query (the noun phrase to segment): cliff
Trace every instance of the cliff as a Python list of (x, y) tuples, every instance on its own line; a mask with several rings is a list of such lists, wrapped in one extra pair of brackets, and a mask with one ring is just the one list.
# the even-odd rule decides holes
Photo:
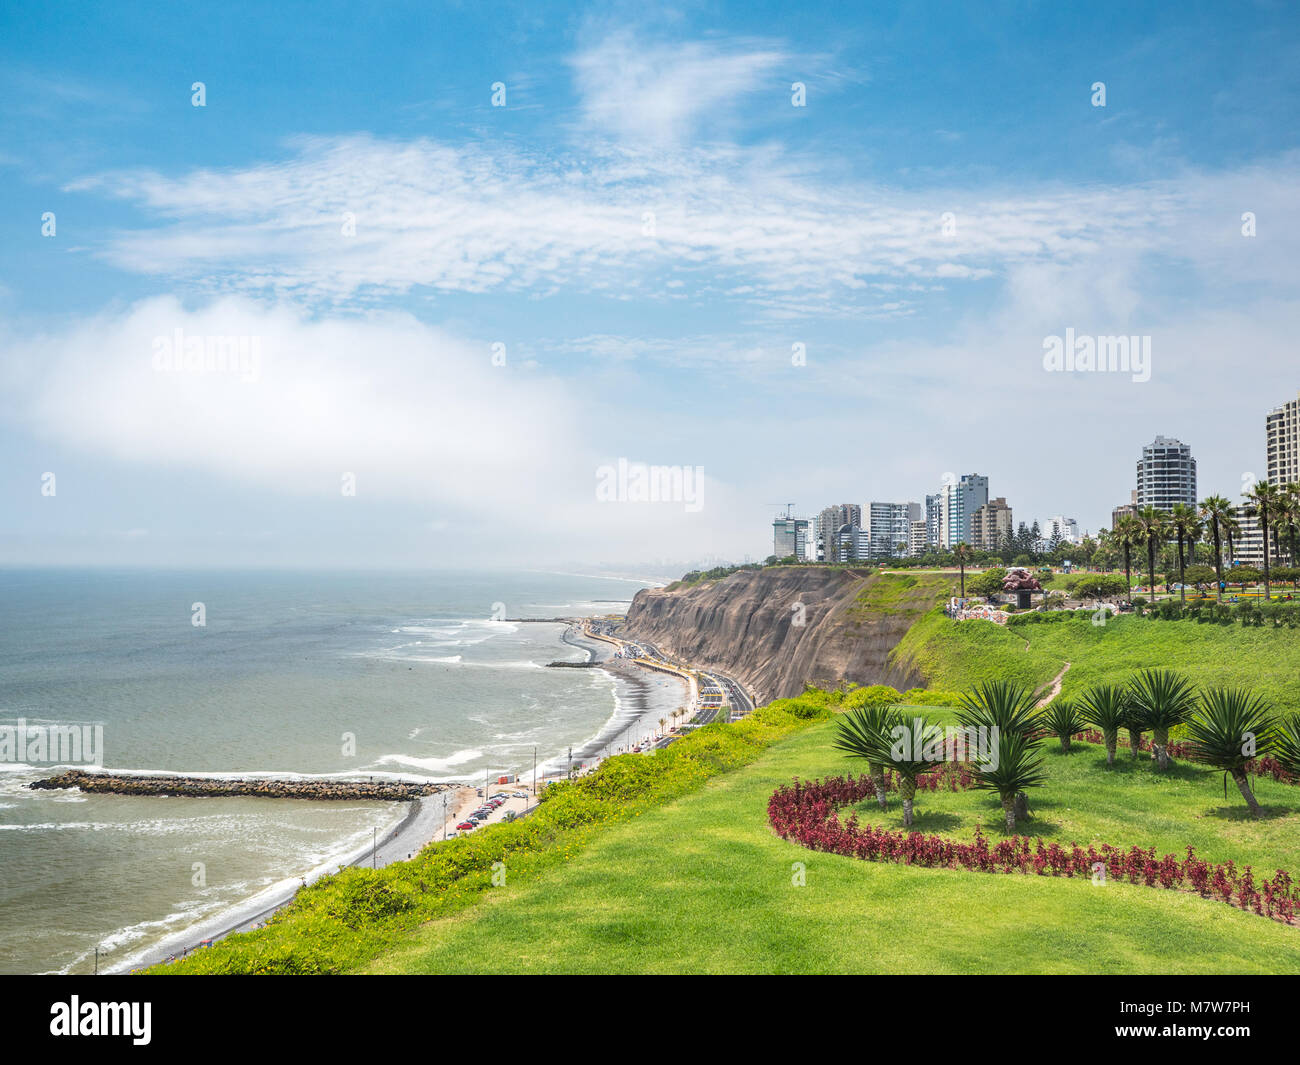
[(914, 620), (950, 595), (954, 579), (944, 574), (882, 574), (872, 571), (809, 566), (737, 572), (720, 581), (679, 588), (642, 590), (636, 594), (621, 632), (626, 638), (646, 640), (679, 660), (730, 675), (748, 686), (759, 704), (800, 693), (807, 684), (832, 688), (846, 680), (861, 684), (889, 684), (902, 690), (922, 683), (919, 673), (891, 662), (891, 653)]

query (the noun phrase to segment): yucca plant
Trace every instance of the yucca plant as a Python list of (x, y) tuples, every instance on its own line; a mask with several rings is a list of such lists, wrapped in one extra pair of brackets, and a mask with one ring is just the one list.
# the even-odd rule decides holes
[(1071, 740), (1073, 736), (1085, 730), (1087, 723), (1080, 708), (1070, 700), (1058, 698), (1049, 705), (1041, 716), (1042, 724), (1058, 736), (1062, 750), (1069, 752), (1071, 748)]
[(1161, 669), (1142, 670), (1130, 684), (1129, 697), (1135, 719), (1140, 722), (1143, 729), (1151, 731), (1154, 756), (1158, 770), (1169, 769), (1171, 761), (1168, 751), (1168, 737), (1170, 729), (1185, 722), (1192, 714), (1195, 704), (1195, 694), (1191, 684), (1185, 677), (1172, 671)]
[(1216, 688), (1203, 693), (1196, 711), (1187, 724), (1188, 740), (1192, 759), (1225, 772), (1225, 794), (1226, 776), (1232, 775), (1253, 817), (1259, 816), (1260, 808), (1249, 785), (1245, 766), (1255, 757), (1265, 753), (1273, 746), (1274, 734), (1271, 709), (1260, 697), (1242, 689)]
[(1300, 714), (1290, 714), (1279, 719), (1274, 730), (1274, 755), (1286, 770), (1294, 775), (1300, 776)]
[(1132, 703), (1130, 698), (1126, 695), (1126, 706), (1122, 725), (1129, 734), (1131, 759), (1136, 760), (1140, 757), (1142, 737), (1145, 730), (1144, 724), (1138, 712)]
[[(917, 777), (933, 768), (943, 758), (944, 730), (917, 715), (906, 721), (900, 712), (894, 710), (894, 717), (887, 723), (887, 731), (869, 728), (841, 728), (834, 745), (849, 754), (892, 769), (898, 777), (900, 795), (902, 799), (904, 826), (911, 827), (913, 823), (913, 809)], [(926, 758), (927, 748), (932, 754), (937, 751), (938, 757)]]
[[(1013, 731), (1000, 731), (998, 736), (997, 759), (975, 764), (979, 772), (975, 787), (998, 793), (1004, 814), (1007, 832), (1014, 835), (1016, 828), (1017, 800), (1023, 798), (1026, 789), (1041, 784), (1046, 777), (1041, 770), (1040, 744), (1024, 733)], [(1023, 806), (1027, 814), (1027, 800)]]
[(1081, 699), (1083, 715), (1086, 722), (1102, 731), (1106, 752), (1107, 767), (1114, 765), (1119, 731), (1124, 725), (1129, 712), (1128, 693), (1120, 684), (1101, 684), (1090, 688)]
[(1029, 688), (1013, 682), (999, 680), (979, 684), (971, 691), (962, 695), (956, 715), (962, 726), (970, 727), (998, 728), (999, 733), (1011, 732), (1029, 735), (1042, 726), (1040, 715), (1033, 693)]
[(876, 793), (877, 800), (882, 810), (887, 809), (884, 764), (887, 760), (890, 730), (903, 719), (896, 707), (884, 705), (872, 705), (845, 713), (837, 722), (837, 735), (833, 743), (834, 748), (844, 751), (851, 756), (865, 758), (868, 764), (868, 774)]

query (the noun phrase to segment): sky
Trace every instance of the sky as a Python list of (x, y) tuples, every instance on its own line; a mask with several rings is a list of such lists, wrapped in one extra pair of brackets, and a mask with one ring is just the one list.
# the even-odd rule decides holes
[[(1199, 463), (1199, 494), (1235, 497), (1264, 464), (1264, 414), (1300, 393), (1296, 345), (1300, 152), (1300, 11), (1291, 3), (682, 4), (316, 4), (6, 4), (0, 22), (0, 564), (305, 566), (632, 565), (766, 557), (775, 513), (814, 514), (829, 503), (922, 500), (948, 476), (982, 472), (1022, 522), (1063, 514), (1095, 532), (1130, 494), (1141, 447), (1160, 434), (1187, 441)], [(1094, 371), (1046, 364), (1051, 338), (1131, 337), (1150, 362)], [(641, 498), (647, 467), (666, 467), (664, 500)]]

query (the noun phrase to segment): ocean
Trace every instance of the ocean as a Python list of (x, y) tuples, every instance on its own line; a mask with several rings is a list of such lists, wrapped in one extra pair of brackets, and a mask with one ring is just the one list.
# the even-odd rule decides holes
[[(389, 776), (474, 783), (488, 774), (530, 771), (534, 761), (557, 768), (616, 743), (633, 720), (655, 721), (684, 700), (680, 684), (656, 677), (638, 685), (599, 669), (547, 669), (550, 660), (584, 661), (585, 652), (562, 641), (564, 625), (500, 620), (622, 613), (635, 591), (656, 581), (531, 572), (467, 573), (276, 572), (0, 569), (0, 724), (101, 726), (103, 767), (115, 771), (224, 775)], [(30, 790), (26, 785), (56, 767), (8, 760), (0, 769), (0, 973), (89, 972), (95, 967), (119, 969), (198, 921), (249, 911), (259, 895), (339, 863), (400, 822), (406, 807), (397, 803), (135, 797)]]

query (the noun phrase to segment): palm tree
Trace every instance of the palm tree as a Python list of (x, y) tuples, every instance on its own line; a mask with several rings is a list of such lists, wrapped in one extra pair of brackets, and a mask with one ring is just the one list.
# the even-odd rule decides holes
[(954, 548), (954, 555), (960, 567), (960, 597), (965, 599), (964, 588), (964, 574), (966, 563), (971, 558), (971, 549), (964, 541), (958, 543)]
[(1123, 721), (1123, 726), (1127, 731), (1129, 735), (1131, 758), (1136, 761), (1140, 758), (1142, 736), (1145, 730), (1145, 723), (1133, 705), (1130, 696)]
[(1269, 530), (1270, 522), (1282, 502), (1279, 489), (1266, 481), (1256, 483), (1253, 490), (1245, 495), (1249, 512), (1258, 516), (1260, 523), (1264, 548), (1263, 555), (1264, 567), (1265, 602), (1271, 600)]
[(1300, 776), (1300, 714), (1291, 714), (1281, 718), (1275, 723), (1274, 744), (1274, 755), (1287, 771), (1296, 776)]
[(1017, 732), (1027, 735), (1037, 730), (1041, 725), (1040, 716), (1032, 690), (1014, 682), (999, 680), (979, 684), (971, 691), (962, 695), (956, 713), (958, 721), (965, 727), (997, 728), (1000, 732)]
[(664, 728), (667, 723), (667, 719), (661, 717), (658, 722), (660, 730), (660, 735), (662, 736)]
[(1131, 549), (1141, 542), (1141, 531), (1135, 517), (1131, 515), (1123, 515), (1115, 523), (1115, 527), (1112, 531), (1112, 537), (1122, 548), (1125, 573), (1126, 577), (1126, 598), (1131, 606), (1132, 598), (1131, 561)]
[(1159, 769), (1164, 770), (1169, 768), (1171, 761), (1168, 751), (1168, 735), (1171, 728), (1184, 723), (1193, 711), (1195, 695), (1192, 686), (1186, 678), (1169, 670), (1147, 669), (1139, 673), (1130, 686), (1129, 698), (1135, 715), (1153, 735), (1154, 758)]
[(1115, 760), (1119, 729), (1123, 726), (1128, 710), (1128, 694), (1125, 688), (1116, 684), (1102, 684), (1090, 688), (1081, 699), (1084, 720), (1102, 732), (1106, 751), (1107, 767), (1113, 766)]
[(1009, 834), (1015, 834), (1018, 801), (1023, 800), (1026, 789), (1040, 784), (1046, 779), (1041, 767), (1040, 744), (1023, 733), (1014, 731), (1001, 731), (998, 737), (998, 760), (977, 764), (979, 775), (975, 783), (976, 788), (997, 792), (1004, 814), (1006, 829)]
[(1196, 760), (1220, 770), (1233, 777), (1253, 817), (1258, 817), (1260, 808), (1249, 785), (1246, 766), (1253, 758), (1266, 752), (1273, 744), (1272, 710), (1260, 697), (1242, 689), (1216, 688), (1202, 694), (1198, 711), (1188, 722), (1187, 727), (1191, 756)]
[(1141, 532), (1142, 541), (1146, 544), (1151, 595), (1153, 603), (1155, 599), (1155, 563), (1158, 546), (1163, 543), (1168, 534), (1168, 514), (1150, 505), (1140, 509), (1135, 520)]
[(1200, 538), (1202, 527), (1195, 507), (1179, 502), (1172, 509), (1170, 516), (1170, 523), (1177, 537), (1177, 557), (1179, 570), (1180, 598), (1185, 602), (1185, 585), (1184, 576), (1185, 570), (1184, 541), (1194, 553), (1194, 543)]
[(901, 713), (894, 709), (894, 719), (888, 732), (871, 729), (846, 728), (842, 722), (834, 746), (853, 756), (866, 758), (870, 766), (873, 761), (888, 766), (898, 775), (905, 827), (913, 825), (913, 802), (916, 791), (916, 779), (923, 773), (935, 768), (936, 759), (926, 757), (927, 750), (937, 749), (942, 757), (944, 733), (942, 728), (917, 715), (909, 722), (903, 720)]
[(1286, 536), (1289, 562), (1292, 567), (1297, 566), (1297, 537), (1300, 532), (1300, 483), (1288, 483), (1280, 488), (1281, 506), (1274, 536)]
[(888, 759), (889, 735), (894, 726), (902, 723), (902, 716), (894, 706), (874, 705), (860, 708), (844, 715), (838, 722), (838, 734), (833, 743), (834, 748), (844, 751), (851, 756), (866, 758), (868, 765), (868, 774), (874, 786), (878, 803), (882, 810), (887, 808), (884, 764)]
[(1231, 529), (1236, 523), (1232, 505), (1228, 499), (1219, 495), (1211, 495), (1200, 503), (1200, 515), (1209, 523), (1214, 549), (1214, 562), (1217, 578), (1216, 597), (1221, 603), (1222, 597), (1223, 572), (1222, 561), (1222, 545), (1224, 537), (1231, 543)]
[(1058, 698), (1047, 707), (1042, 717), (1042, 723), (1058, 736), (1062, 750), (1068, 752), (1071, 748), (1071, 740), (1073, 736), (1085, 730), (1087, 723), (1079, 707), (1069, 700)]

